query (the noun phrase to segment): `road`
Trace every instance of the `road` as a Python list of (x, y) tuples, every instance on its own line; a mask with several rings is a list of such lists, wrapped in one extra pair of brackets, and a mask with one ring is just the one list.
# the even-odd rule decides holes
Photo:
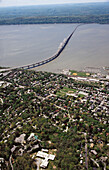
[(9, 159), (9, 160), (12, 170), (14, 170), (11, 160), (12, 158), (12, 154)]
[(88, 170), (88, 163), (87, 150), (87, 140), (86, 135), (88, 134), (84, 133), (85, 141), (85, 166), (87, 170)]

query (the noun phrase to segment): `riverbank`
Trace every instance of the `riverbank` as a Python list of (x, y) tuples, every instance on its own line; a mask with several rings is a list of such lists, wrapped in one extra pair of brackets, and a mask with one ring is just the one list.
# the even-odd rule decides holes
[(14, 18), (4, 19), (0, 19), (0, 25), (18, 25), (33, 24), (76, 24), (80, 23), (83, 24), (81, 23), (90, 24), (109, 24), (109, 15), (105, 15), (95, 16), (89, 15), (91, 16), (74, 16), (70, 17), (66, 16), (58, 17), (57, 16), (51, 17), (44, 17), (46, 16), (40, 17), (26, 17), (16, 18), (18, 17)]
[(51, 5), (47, 5), (20, 7), (14, 7), (0, 8), (0, 25), (9, 25), (28, 24), (44, 24), (65, 23), (88, 23), (94, 23), (105, 24), (109, 24), (109, 4), (108, 2), (102, 3), (104, 2), (100, 3), (93, 3), (73, 4), (69, 4)]

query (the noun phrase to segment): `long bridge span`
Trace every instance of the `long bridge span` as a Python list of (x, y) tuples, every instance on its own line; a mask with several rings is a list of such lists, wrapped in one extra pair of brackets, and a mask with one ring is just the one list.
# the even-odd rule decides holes
[[(17, 69), (30, 69), (44, 65), (56, 59), (62, 52), (65, 48), (72, 36), (74, 34), (78, 27), (82, 25), (83, 24), (80, 24), (76, 26), (76, 27), (70, 35), (65, 39), (64, 40), (61, 44), (61, 48), (60, 46), (59, 48), (55, 54), (49, 58), (39, 62), (32, 64), (20, 67), (17, 67)], [(14, 69), (16, 69), (15, 67)]]

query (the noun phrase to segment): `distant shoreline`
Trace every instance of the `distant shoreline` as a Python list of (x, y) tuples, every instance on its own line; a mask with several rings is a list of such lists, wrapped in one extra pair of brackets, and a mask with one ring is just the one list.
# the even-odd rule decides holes
[[(85, 21), (77, 22), (66, 22), (62, 21), (58, 22), (59, 21), (51, 22), (53, 21), (49, 22), (43, 22), (43, 20), (41, 20), (39, 21), (41, 22), (37, 21), (37, 18), (36, 21), (32, 22), (33, 21), (27, 21), (29, 20), (25, 21), (27, 19), (22, 20), (21, 22), (16, 19), (13, 19), (15, 20), (11, 22), (9, 21), (8, 23), (8, 19), (6, 22), (6, 20), (2, 21), (0, 19), (0, 26), (3, 26), (8, 25), (6, 26), (13, 25), (39, 25), (43, 24), (41, 25), (50, 24), (95, 24), (108, 25), (109, 24), (109, 20), (107, 23), (106, 21), (100, 22), (83, 22)], [(47, 18), (46, 19), (47, 21)]]
[(35, 24), (51, 24), (60, 23), (60, 24), (64, 23), (68, 24), (73, 23), (71, 24), (78, 23), (83, 23), (90, 24), (94, 23), (103, 24), (109, 24), (109, 3), (107, 2), (103, 2), (105, 3), (95, 3), (75, 4), (67, 4), (51, 5), (35, 6), (15, 7), (9, 8), (11, 7), (4, 8), (0, 8), (0, 25), (8, 25)]

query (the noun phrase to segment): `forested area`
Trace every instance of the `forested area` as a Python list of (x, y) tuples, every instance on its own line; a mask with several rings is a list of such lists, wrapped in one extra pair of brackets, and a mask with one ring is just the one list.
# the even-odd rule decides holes
[(59, 23), (95, 23), (108, 24), (109, 22), (109, 4), (108, 2), (106, 3), (95, 3), (79, 4), (75, 4), (57, 5), (34, 6), (24, 7), (16, 7), (0, 8), (0, 25), (3, 25), (8, 24), (6, 25), (15, 24), (40, 24)]
[[(61, 74), (50, 73), (46, 72), (39, 72), (23, 70), (13, 70), (5, 76), (1, 76), (0, 81), (1, 84), (0, 89), (0, 134), (1, 132), (0, 141), (0, 157), (4, 160), (3, 169), (9, 169), (12, 163), (14, 169), (19, 170), (25, 169), (28, 170), (35, 170), (37, 167), (37, 152), (44, 148), (49, 150), (50, 153), (55, 154), (55, 160), (49, 162), (47, 170), (56, 169), (60, 170), (85, 169), (87, 160), (88, 158), (88, 169), (91, 170), (99, 166), (103, 169), (104, 165), (109, 170), (109, 129), (108, 125), (109, 121), (109, 101), (108, 82), (101, 83), (101, 82), (96, 83), (92, 82), (80, 82)], [(30, 138), (31, 134), (35, 134), (33, 138)]]

